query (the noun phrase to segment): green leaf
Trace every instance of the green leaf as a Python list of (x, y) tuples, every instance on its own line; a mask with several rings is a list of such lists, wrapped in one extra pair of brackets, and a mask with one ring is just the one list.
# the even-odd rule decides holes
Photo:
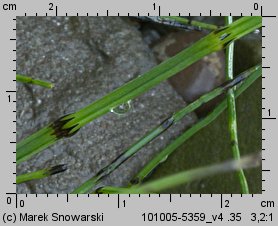
[(49, 88), (49, 89), (54, 87), (55, 86), (51, 83), (44, 81), (36, 79), (34, 79), (30, 77), (24, 75), (18, 74), (16, 74), (16, 81), (19, 82), (30, 84), (37, 85), (42, 87)]
[(51, 167), (50, 167), (33, 172), (28, 173), (20, 175), (19, 174), (16, 178), (16, 183), (18, 184), (33, 180), (42, 179), (49, 176), (57, 174), (63, 172), (67, 170), (67, 168), (65, 164), (60, 164), (62, 165), (58, 165)]

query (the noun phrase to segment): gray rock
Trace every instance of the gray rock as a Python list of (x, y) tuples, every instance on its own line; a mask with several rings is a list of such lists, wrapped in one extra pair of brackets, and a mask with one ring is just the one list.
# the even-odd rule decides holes
[[(63, 115), (76, 111), (101, 97), (135, 77), (147, 71), (156, 64), (153, 55), (142, 39), (140, 33), (135, 27), (118, 17), (17, 17), (17, 73), (25, 74), (35, 78), (46, 80), (55, 84), (54, 88), (50, 90), (39, 87), (22, 84), (17, 84), (17, 141), (19, 141)], [(46, 167), (64, 163), (68, 164), (68, 170), (61, 174), (17, 186), (17, 193), (68, 193), (109, 163), (139, 138), (174, 111), (185, 105), (184, 101), (180, 98), (167, 82), (165, 82), (132, 101), (132, 110), (122, 116), (110, 113), (90, 123), (79, 131), (75, 136), (60, 141), (17, 167), (18, 174), (34, 171)], [(194, 122), (196, 116), (190, 115), (181, 123), (165, 133), (146, 147), (116, 170), (104, 183), (111, 185), (123, 185), (156, 153), (190, 124)]]

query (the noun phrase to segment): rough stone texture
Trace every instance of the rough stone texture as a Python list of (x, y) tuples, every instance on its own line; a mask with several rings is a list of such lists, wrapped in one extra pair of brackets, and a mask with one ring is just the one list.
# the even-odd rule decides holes
[[(76, 17), (17, 17), (17, 72), (52, 82), (56, 85), (52, 90), (21, 84), (17, 84), (17, 142), (65, 114), (73, 112), (94, 101), (133, 78), (153, 67), (156, 63), (147, 45), (143, 42), (139, 31), (121, 18), (117, 17), (80, 18)], [(17, 193), (68, 193), (109, 163), (131, 144), (173, 112), (185, 104), (168, 83), (164, 82), (132, 102), (132, 110), (122, 116), (111, 113), (99, 118), (83, 128), (73, 137), (58, 142), (26, 162), (20, 164), (17, 168), (17, 174), (25, 173), (49, 166), (64, 163), (68, 164), (68, 170), (62, 174), (17, 186)], [(106, 183), (110, 185), (123, 185), (157, 152), (179, 134), (186, 126), (194, 121), (195, 115), (190, 115), (182, 123), (165, 133), (146, 147), (107, 178)]]

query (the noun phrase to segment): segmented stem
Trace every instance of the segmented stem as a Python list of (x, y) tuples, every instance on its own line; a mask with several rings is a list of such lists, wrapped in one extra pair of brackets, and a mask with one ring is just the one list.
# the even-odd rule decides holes
[[(237, 124), (236, 108), (235, 99), (233, 88), (230, 88), (227, 94), (228, 110), (228, 125), (230, 133), (232, 152), (234, 159), (239, 160), (240, 158), (240, 152), (238, 143)], [(226, 52), (226, 80), (232, 80), (233, 78), (234, 48), (234, 42), (231, 42), (231, 43), (227, 45)], [(246, 177), (243, 170), (239, 169), (237, 172), (239, 179), (241, 187), (242, 193), (245, 194), (249, 194), (249, 189)], [(227, 25), (232, 24), (233, 20), (232, 16), (227, 16), (226, 18), (225, 16), (226, 24)]]
[(30, 77), (24, 75), (18, 74), (16, 74), (16, 81), (19, 82), (30, 84), (37, 85), (45, 88), (49, 88), (49, 89), (54, 87), (55, 86), (51, 83), (44, 81), (36, 79), (34, 79)]

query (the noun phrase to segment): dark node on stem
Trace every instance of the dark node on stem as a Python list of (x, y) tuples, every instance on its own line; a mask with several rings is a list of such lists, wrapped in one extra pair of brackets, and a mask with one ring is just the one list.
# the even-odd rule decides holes
[[(95, 176), (96, 177), (104, 178), (105, 177), (109, 174), (111, 173), (111, 169), (110, 169), (112, 165), (112, 170), (114, 170), (118, 168), (119, 166), (120, 165), (116, 162), (120, 162), (121, 164), (131, 157), (132, 156), (126, 156), (125, 153), (123, 153), (120, 155), (111, 162), (111, 163), (100, 170), (98, 172)], [(113, 167), (113, 164), (116, 164), (116, 167)]]
[(225, 48), (234, 41), (232, 40), (229, 41), (223, 44), (223, 48)]
[(135, 185), (139, 184), (140, 182), (140, 181), (138, 177), (136, 177), (130, 180), (130, 184)]
[(99, 176), (103, 177), (107, 175), (107, 173), (105, 172), (109, 167), (109, 165), (105, 167), (98, 171), (96, 175), (95, 176), (95, 177), (99, 177)]
[(175, 119), (171, 116), (172, 117), (168, 118), (161, 123), (160, 125), (164, 130), (168, 129), (172, 124), (173, 126), (174, 120)]
[(246, 75), (243, 74), (238, 76), (232, 80), (226, 82), (222, 85), (223, 89), (224, 89), (226, 90), (231, 88), (237, 85), (241, 82), (246, 78)]
[(154, 168), (149, 172), (148, 173), (144, 178), (136, 177), (134, 177), (134, 178), (130, 180), (130, 184), (134, 185), (139, 184), (141, 183), (152, 175), (156, 170), (161, 163), (161, 161), (159, 164), (154, 167), (156, 168)]
[(63, 128), (66, 123), (67, 123), (75, 117), (73, 117), (68, 119), (64, 119), (64, 118), (69, 115), (65, 115), (67, 116), (63, 116), (58, 119), (51, 124), (50, 127), (52, 127), (54, 131), (52, 135), (55, 135), (57, 139), (60, 139), (64, 137), (70, 137), (74, 135), (74, 134), (78, 132), (78, 130), (71, 132), (71, 130), (75, 128), (78, 124), (72, 126), (68, 128)]
[(222, 41), (230, 35), (231, 34), (224, 33), (224, 34), (220, 36), (220, 40)]
[(94, 193), (97, 194), (103, 194), (102, 190), (103, 186), (98, 188), (97, 188)]
[(237, 145), (237, 142), (235, 140), (231, 140), (231, 146), (233, 147)]
[(188, 24), (183, 24), (169, 18), (153, 17), (148, 17), (151, 18), (151, 21), (161, 23), (161, 24), (174, 27), (187, 30), (195, 30), (200, 31), (201, 29), (199, 27), (191, 26), (191, 22), (190, 20), (190, 24), (186, 25)]
[(65, 164), (59, 164), (61, 165), (57, 165), (50, 168), (49, 169), (47, 173), (47, 175), (52, 175), (57, 174), (63, 172), (67, 170), (67, 165)]

